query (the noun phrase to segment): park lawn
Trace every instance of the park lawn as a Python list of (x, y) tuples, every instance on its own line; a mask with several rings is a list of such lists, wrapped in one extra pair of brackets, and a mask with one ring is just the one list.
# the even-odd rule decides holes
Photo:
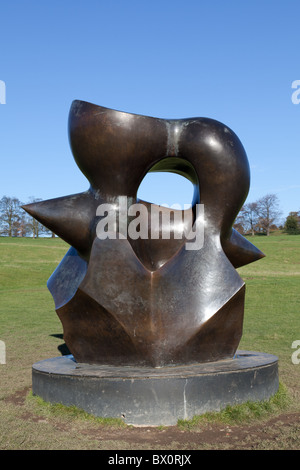
[(9, 380), (11, 390), (18, 389), (28, 384), (28, 378), (31, 377), (30, 364), (32, 360), (37, 361), (44, 358), (50, 353), (51, 357), (60, 355), (57, 347), (63, 342), (61, 338), (52, 335), (62, 335), (62, 329), (61, 324), (55, 312), (53, 299), (46, 285), (48, 279), (68, 249), (68, 245), (59, 239), (45, 239), (16, 238), (0, 237), (0, 340), (4, 341), (6, 346), (6, 366), (0, 366), (0, 399), (8, 393), (9, 389), (5, 383)]
[(240, 275), (246, 284), (246, 293), (244, 327), (242, 340), (239, 348), (256, 350), (277, 355), (279, 359), (280, 373), (280, 379), (294, 388), (300, 387), (300, 365), (293, 364), (291, 357), (294, 351), (291, 346), (293, 342), (300, 339), (300, 235), (273, 235), (269, 236), (256, 236), (247, 238), (267, 256), (256, 262), (238, 269)]
[[(31, 365), (40, 360), (61, 355), (60, 349), (63, 344), (62, 326), (55, 312), (53, 299), (46, 286), (47, 280), (70, 247), (60, 239), (45, 238), (37, 239), (0, 237), (0, 339), (6, 343), (6, 364), (0, 365), (0, 448), (94, 448), (94, 442), (82, 436), (77, 436), (76, 425), (68, 418), (62, 418), (61, 427), (68, 425), (73, 432), (63, 434), (63, 440), (58, 442), (56, 434), (51, 427), (32, 418), (32, 424), (20, 420), (19, 411), (7, 399), (16, 393), (31, 387)], [(238, 269), (240, 275), (246, 283), (246, 298), (243, 335), (239, 349), (258, 351), (274, 354), (279, 357), (279, 367), (280, 381), (286, 386), (291, 397), (290, 411), (300, 411), (300, 364), (292, 364), (292, 343), (300, 338), (300, 235), (272, 235), (268, 237), (259, 236), (249, 237), (249, 240), (267, 255), (264, 259)], [(29, 415), (35, 410), (29, 401), (26, 408)], [(46, 428), (39, 431), (39, 426)], [(75, 435), (79, 438), (74, 442)]]

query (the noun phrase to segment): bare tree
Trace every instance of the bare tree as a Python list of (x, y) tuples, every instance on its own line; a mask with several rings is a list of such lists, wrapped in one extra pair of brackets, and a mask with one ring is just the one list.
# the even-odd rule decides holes
[[(29, 232), (32, 236), (33, 238), (37, 238), (41, 235), (47, 234), (48, 236), (50, 233), (53, 239), (56, 235), (52, 232), (42, 224), (39, 222), (33, 217), (28, 215), (27, 218), (27, 225)], [(41, 199), (31, 196), (29, 199), (29, 203), (33, 203), (42, 201), (41, 200)]]
[(11, 197), (3, 196), (0, 202), (0, 229), (1, 235), (10, 236), (19, 236), (19, 225), (22, 218), (21, 209), (21, 202), (16, 197)]
[(279, 204), (278, 197), (274, 194), (267, 194), (257, 201), (258, 227), (269, 236), (270, 232), (270, 228), (277, 220), (281, 214), (279, 208)]
[(240, 216), (243, 221), (244, 228), (245, 232), (246, 232), (250, 231), (253, 237), (255, 235), (255, 231), (258, 221), (258, 203), (256, 202), (251, 202), (253, 203), (248, 203), (243, 206), (240, 212)]
[(15, 236), (25, 237), (29, 235), (30, 233), (30, 227), (29, 227), (27, 218), (25, 214), (21, 214), (19, 221), (17, 231), (17, 235)]
[[(38, 238), (40, 234), (44, 231), (44, 226), (33, 217), (28, 215), (27, 218), (27, 224), (30, 232), (33, 238)], [(33, 203), (41, 201), (41, 199), (37, 198), (36, 198), (32, 196), (32, 197), (29, 198), (29, 203)]]
[[(3, 196), (0, 202), (0, 235), (14, 237), (23, 237), (32, 235), (34, 239), (37, 238), (42, 234), (52, 235), (53, 239), (56, 235), (31, 216), (28, 216), (22, 208), (23, 203), (18, 198)], [(37, 202), (41, 200), (33, 197), (31, 197), (29, 202)]]

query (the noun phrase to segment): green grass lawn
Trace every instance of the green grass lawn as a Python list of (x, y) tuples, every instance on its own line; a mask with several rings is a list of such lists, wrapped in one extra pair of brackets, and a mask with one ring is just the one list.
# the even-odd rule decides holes
[[(33, 426), (21, 427), (17, 409), (8, 403), (6, 399), (14, 393), (31, 386), (31, 365), (40, 360), (61, 355), (59, 347), (63, 345), (62, 326), (55, 312), (53, 299), (46, 286), (47, 280), (68, 250), (68, 245), (58, 238), (38, 239), (0, 237), (0, 340), (4, 341), (6, 346), (6, 364), (0, 365), (0, 448), (30, 448), (41, 447), (45, 441), (41, 433), (35, 432)], [(246, 299), (243, 336), (239, 349), (265, 352), (278, 355), (280, 380), (287, 388), (292, 398), (291, 410), (300, 410), (300, 381), (300, 364), (293, 364), (291, 359), (293, 352), (292, 343), (300, 338), (300, 235), (273, 235), (269, 237), (255, 236), (248, 239), (266, 254), (265, 258), (238, 270), (246, 285)], [(63, 445), (67, 448), (72, 448), (70, 442), (57, 444), (53, 433), (48, 432), (49, 446), (55, 448)], [(84, 448), (94, 447), (85, 441)], [(32, 410), (32, 404), (28, 404), (28, 410)]]
[(292, 345), (293, 341), (300, 340), (300, 235), (272, 235), (268, 237), (257, 236), (249, 237), (250, 241), (262, 251), (267, 257), (239, 269), (239, 273), (246, 283), (246, 298), (243, 336), (240, 347), (274, 354), (278, 356), (280, 368), (280, 378), (285, 382), (295, 388), (299, 387), (300, 381), (300, 365), (293, 364), (291, 358), (293, 352)]
[(27, 384), (30, 373), (30, 361), (42, 359), (49, 353), (55, 356), (59, 355), (58, 346), (63, 340), (51, 335), (62, 334), (62, 328), (54, 309), (54, 303), (46, 285), (47, 280), (68, 249), (67, 245), (59, 239), (23, 239), (0, 237), (0, 339), (6, 343), (6, 367), (0, 365), (0, 397), (7, 394), (9, 390), (3, 378), (10, 381), (11, 391)]

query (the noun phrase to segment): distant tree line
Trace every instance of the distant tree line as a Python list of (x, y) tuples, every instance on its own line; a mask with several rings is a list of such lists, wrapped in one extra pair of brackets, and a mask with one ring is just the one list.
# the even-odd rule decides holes
[[(250, 235), (260, 234), (264, 234), (268, 236), (272, 230), (283, 229), (284, 232), (290, 234), (300, 234), (300, 211), (296, 212), (290, 212), (285, 221), (284, 224), (280, 223), (281, 212), (279, 208), (279, 202), (278, 197), (274, 194), (268, 194), (254, 202), (249, 202), (242, 207), (235, 221), (234, 228), (243, 235), (252, 234)], [(17, 198), (13, 197), (3, 196), (0, 202), (0, 236), (19, 237), (30, 237), (37, 238), (40, 236), (50, 236), (55, 237), (55, 234), (32, 217), (25, 212), (22, 208), (23, 203)], [(31, 197), (28, 203), (38, 202), (40, 199)]]
[(235, 222), (234, 227), (236, 230), (242, 234), (249, 234), (253, 235), (258, 234), (264, 234), (269, 236), (271, 231), (281, 229), (286, 233), (291, 234), (300, 234), (300, 211), (296, 212), (290, 212), (283, 224), (280, 220), (281, 214), (278, 197), (274, 194), (268, 194), (254, 202), (249, 202), (242, 207)]
[[(35, 219), (26, 213), (21, 207), (24, 203), (17, 198), (13, 197), (3, 196), (0, 202), (0, 236), (19, 237), (30, 237), (37, 238), (40, 236), (50, 236), (55, 237), (54, 233), (49, 230)], [(31, 197), (28, 203), (41, 201), (38, 198)]]

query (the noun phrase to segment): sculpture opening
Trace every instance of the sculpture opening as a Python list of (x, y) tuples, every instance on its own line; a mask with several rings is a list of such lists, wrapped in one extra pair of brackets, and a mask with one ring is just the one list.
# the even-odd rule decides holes
[(194, 193), (194, 186), (187, 178), (170, 172), (151, 172), (151, 171), (146, 174), (139, 187), (137, 194), (138, 200), (144, 200), (159, 205), (164, 205), (181, 209), (184, 209), (184, 206), (191, 206), (193, 201)]

